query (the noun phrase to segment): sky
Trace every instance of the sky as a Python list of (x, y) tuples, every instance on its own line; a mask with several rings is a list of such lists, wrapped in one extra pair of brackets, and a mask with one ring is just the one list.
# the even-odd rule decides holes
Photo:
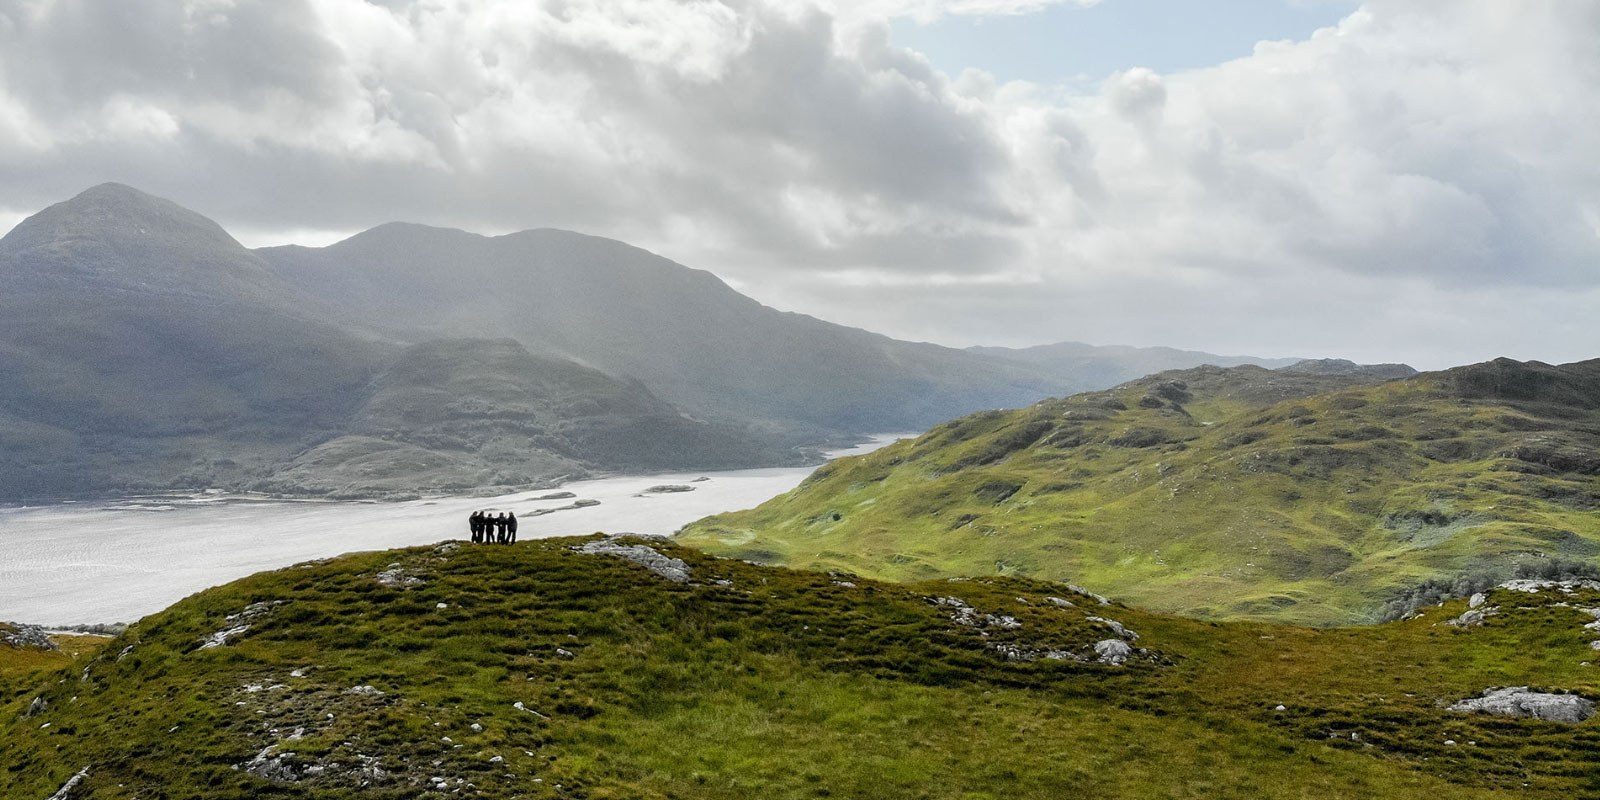
[(385, 221), (405, 220), (493, 233), (552, 226), (621, 239), (716, 274), (764, 303), (898, 336), (958, 346), (1075, 340), (1269, 355), (1337, 356), (1438, 367), (1504, 355), (1558, 362), (1600, 355), (1600, 74), (1600, 0), (1373, 0), (1361, 4), (1313, 0), (625, 0), (0, 0), (0, 228), (96, 183), (119, 180), (213, 216), (246, 244), (325, 243)]

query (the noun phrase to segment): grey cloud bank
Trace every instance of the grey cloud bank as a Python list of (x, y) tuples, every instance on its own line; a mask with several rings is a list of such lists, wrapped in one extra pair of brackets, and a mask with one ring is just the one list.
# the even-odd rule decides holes
[(1600, 49), (1600, 2), (1509, 4), (1492, 0), (1377, 0), (1305, 41), (1262, 43), (1249, 58), (1168, 76), (1134, 68), (1110, 77), (1097, 94), (941, 72), (888, 39), (888, 16), (1027, 11), (1038, 3), (912, 2), (802, 6), (753, 2), (476, 2), (0, 1), (0, 222), (109, 179), (173, 197), (265, 242), (355, 230), (398, 218), (488, 232), (554, 225), (620, 238), (716, 272), (769, 303), (897, 335), (957, 344), (1083, 339), (1278, 354), (1333, 354), (1434, 366), (1500, 355), (1565, 361), (1600, 354), (1600, 330), (1589, 323), (1600, 296)]

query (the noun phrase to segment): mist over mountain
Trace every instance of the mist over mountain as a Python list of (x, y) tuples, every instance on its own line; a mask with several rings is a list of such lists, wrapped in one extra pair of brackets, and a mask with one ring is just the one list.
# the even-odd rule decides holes
[(1071, 341), (1021, 348), (973, 346), (969, 351), (1030, 365), (1061, 381), (1068, 392), (1086, 391), (1106, 388), (1158, 372), (1208, 365), (1223, 367), (1250, 365), (1273, 369), (1290, 367), (1303, 362), (1297, 358), (1260, 358), (1249, 356), (1231, 356), (1167, 347), (1141, 347), (1110, 345), (1094, 345)]
[(692, 269), (621, 242), (559, 230), (534, 230), (494, 237), (411, 224), (388, 224), (325, 248), (283, 247), (257, 251), (285, 281), (311, 297), (334, 304), (353, 319), (404, 336), (490, 336), (515, 338), (535, 350), (639, 379), (672, 402), (713, 417), (760, 421), (778, 429), (822, 435), (922, 428), (973, 409), (1021, 406), (1061, 389), (1059, 380), (1029, 366), (935, 345), (907, 342), (767, 307), (734, 291), (711, 273)]
[[(691, 419), (637, 383), (557, 359), (534, 357), (514, 342), (469, 340), (418, 344), (352, 323), (339, 308), (297, 292), (211, 220), (128, 187), (108, 183), (40, 212), (0, 240), (0, 374), (0, 497), (28, 498), (177, 489), (225, 488), (340, 495), (523, 485), (598, 469), (703, 468), (792, 462), (802, 457), (788, 441)], [(635, 440), (653, 445), (631, 449), (619, 443)]]
[(329, 496), (370, 496), (532, 485), (604, 471), (723, 468), (802, 463), (822, 446), (885, 430), (922, 429), (975, 410), (1015, 407), (1173, 364), (1278, 362), (1165, 349), (1055, 345), (1024, 350), (956, 349), (895, 339), (768, 307), (738, 293), (715, 276), (616, 241), (548, 228), (494, 237), (411, 224), (386, 224), (327, 247), (245, 248), (216, 223), (176, 204), (119, 184), (104, 184), (33, 215), (0, 240), (0, 371), (0, 497), (21, 498), (211, 488)]

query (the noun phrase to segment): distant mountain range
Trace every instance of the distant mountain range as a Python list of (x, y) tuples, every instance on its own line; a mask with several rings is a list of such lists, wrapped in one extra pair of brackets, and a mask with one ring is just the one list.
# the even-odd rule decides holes
[(903, 341), (762, 306), (714, 277), (620, 242), (553, 229), (493, 237), (410, 224), (383, 225), (329, 247), (245, 249), (212, 220), (118, 183), (105, 184), (28, 218), (0, 243), (0, 500), (214, 487), (343, 497), (523, 486), (604, 470), (703, 469), (804, 462), (822, 446), (885, 430), (921, 429), (974, 410), (1023, 406), (1051, 395), (1104, 386), (1154, 367), (1270, 361), (1174, 350), (1056, 345), (1025, 350), (957, 349)]

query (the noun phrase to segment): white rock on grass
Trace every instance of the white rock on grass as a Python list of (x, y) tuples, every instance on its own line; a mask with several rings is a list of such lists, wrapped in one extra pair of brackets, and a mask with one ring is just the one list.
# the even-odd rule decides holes
[(46, 800), (67, 800), (80, 783), (82, 782), (89, 772), (89, 767), (84, 767), (68, 779), (65, 784)]
[(1485, 713), (1502, 716), (1528, 718), (1567, 723), (1578, 723), (1593, 717), (1596, 703), (1578, 695), (1537, 692), (1532, 691), (1526, 686), (1487, 689), (1481, 697), (1463, 700), (1450, 706), (1451, 711)]
[(604, 555), (623, 559), (640, 565), (670, 581), (679, 583), (688, 582), (691, 571), (685, 561), (667, 556), (648, 546), (640, 544), (621, 544), (617, 537), (610, 537), (569, 548), (580, 553)]
[(1094, 649), (1099, 663), (1115, 665), (1122, 665), (1132, 654), (1132, 648), (1125, 642), (1119, 639), (1108, 639), (1095, 643)]
[(1118, 621), (1097, 616), (1087, 616), (1085, 620), (1103, 624), (1110, 628), (1120, 637), (1129, 641), (1136, 641), (1140, 638), (1139, 634), (1127, 628)]
[(1488, 617), (1498, 615), (1500, 609), (1496, 606), (1489, 606), (1483, 608), (1468, 610), (1455, 619), (1449, 620), (1447, 624), (1458, 627), (1475, 627), (1483, 624)]
[(1475, 609), (1482, 605), (1486, 602), (1486, 595), (1481, 592), (1472, 595), (1469, 599), (1469, 609)]

